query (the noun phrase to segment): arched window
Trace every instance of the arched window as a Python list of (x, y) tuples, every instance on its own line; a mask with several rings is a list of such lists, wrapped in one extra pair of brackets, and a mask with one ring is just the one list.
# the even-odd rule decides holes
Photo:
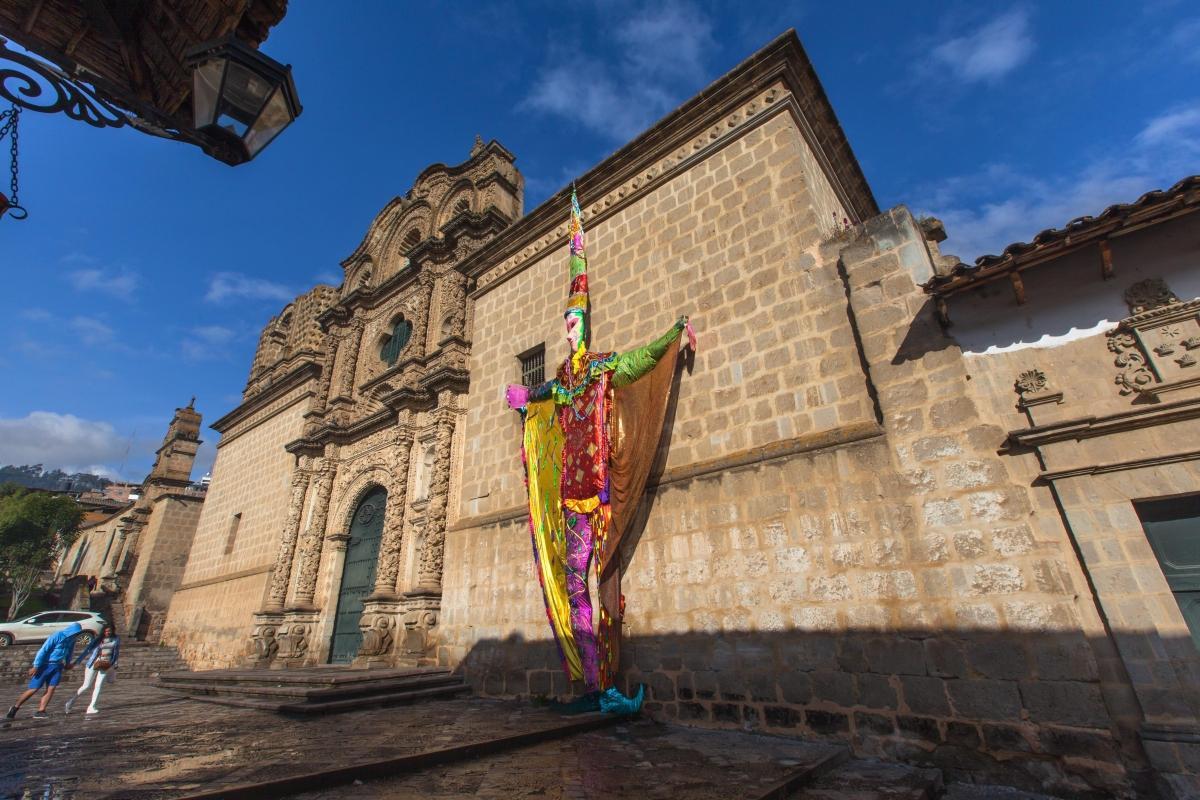
[(394, 322), (390, 333), (384, 340), (381, 347), (380, 357), (389, 367), (395, 365), (400, 354), (411, 338), (412, 330), (412, 323), (401, 317)]
[(414, 228), (405, 235), (403, 242), (403, 248), (406, 253), (421, 242), (422, 237), (419, 229)]

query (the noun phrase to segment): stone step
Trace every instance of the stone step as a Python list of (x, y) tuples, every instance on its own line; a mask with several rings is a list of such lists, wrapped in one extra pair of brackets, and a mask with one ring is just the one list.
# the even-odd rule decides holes
[(395, 669), (353, 669), (342, 667), (317, 667), (312, 668), (289, 670), (225, 670), (185, 671), (165, 673), (160, 677), (164, 680), (193, 684), (218, 684), (228, 686), (304, 686), (314, 688), (367, 685), (394, 680), (434, 676), (448, 676), (452, 674), (450, 669), (445, 667), (434, 667)]
[(942, 772), (937, 769), (925, 769), (870, 759), (853, 759), (841, 764), (788, 796), (789, 800), (932, 800), (941, 797), (943, 789)]
[(210, 681), (172, 679), (172, 673), (160, 674), (157, 685), (161, 688), (197, 695), (238, 696), (274, 698), (282, 701), (290, 699), (315, 702), (327, 702), (367, 695), (380, 695), (441, 686), (465, 684), (461, 677), (447, 674), (419, 675), (387, 680), (349, 683), (344, 685), (320, 686), (301, 684), (269, 685), (265, 684), (236, 684)]
[(185, 693), (188, 699), (224, 705), (251, 708), (287, 714), (321, 714), (406, 704), (435, 699), (449, 699), (472, 691), (468, 685), (460, 681), (454, 683), (433, 687), (386, 693), (361, 695), (344, 699), (317, 701), (287, 701), (252, 695), (226, 694), (205, 694)]

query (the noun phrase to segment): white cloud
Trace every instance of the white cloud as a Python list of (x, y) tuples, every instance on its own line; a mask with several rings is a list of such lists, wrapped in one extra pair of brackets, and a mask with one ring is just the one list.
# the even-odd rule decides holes
[(1183, 146), (1192, 149), (1200, 149), (1200, 102), (1193, 106), (1176, 108), (1151, 119), (1137, 136), (1136, 143), (1144, 147), (1167, 145)]
[(237, 336), (237, 332), (230, 328), (218, 325), (206, 325), (192, 328), (181, 344), (183, 355), (192, 360), (206, 360), (220, 358), (228, 353), (228, 347)]
[(1043, 229), (1062, 226), (1081, 215), (1096, 215), (1112, 204), (1132, 202), (1147, 191), (1168, 187), (1196, 170), (1196, 155), (1200, 150), (1200, 101), (1190, 106), (1176, 107), (1150, 118), (1133, 140), (1097, 157), (1080, 169), (1053, 174), (1033, 175), (1004, 164), (989, 165), (976, 173), (951, 177), (919, 192), (915, 207), (922, 213), (930, 213), (944, 220), (948, 237), (941, 250), (956, 254), (969, 264), (980, 255), (1000, 253), (1009, 243), (1027, 241)]
[(236, 272), (218, 272), (212, 276), (205, 299), (210, 302), (218, 303), (230, 299), (269, 300), (288, 302), (295, 298), (295, 292), (278, 283)]
[(950, 39), (932, 49), (933, 58), (963, 82), (995, 81), (1003, 77), (1026, 61), (1033, 52), (1034, 40), (1029, 31), (1028, 16), (1023, 9), (1014, 9), (990, 21), (975, 31)]
[(126, 454), (127, 444), (110, 423), (84, 419), (68, 414), (62, 414), (46, 411), (33, 411), (24, 418), (0, 419), (0, 464), (42, 464), (48, 469), (61, 469), (67, 472), (86, 471), (115, 478), (116, 470), (110, 465), (122, 463)]
[(555, 53), (554, 62), (541, 71), (523, 104), (529, 108), (563, 118), (620, 142), (636, 135), (677, 104), (683, 95), (696, 89), (706, 78), (705, 55), (716, 48), (710, 19), (697, 6), (677, 1), (645, 9), (625, 21), (616, 31), (613, 46), (597, 45), (617, 54), (615, 60), (604, 61), (585, 52)]
[(46, 322), (53, 319), (53, 315), (45, 309), (37, 307), (33, 307), (21, 311), (20, 316), (24, 319), (36, 322)]
[(106, 270), (94, 268), (87, 268), (70, 272), (66, 276), (76, 291), (105, 294), (115, 298), (128, 301), (132, 299), (140, 281), (137, 274), (125, 268), (118, 270)]
[(319, 284), (324, 284), (336, 287), (341, 285), (344, 279), (344, 277), (331, 272), (320, 272), (314, 276), (314, 281)]
[(68, 325), (79, 337), (85, 344), (95, 346), (103, 345), (111, 343), (115, 340), (115, 331), (105, 323), (92, 317), (76, 316), (69, 321)]

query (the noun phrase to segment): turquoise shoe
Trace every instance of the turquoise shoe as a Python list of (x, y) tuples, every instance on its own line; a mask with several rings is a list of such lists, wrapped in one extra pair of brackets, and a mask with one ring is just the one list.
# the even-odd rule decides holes
[(601, 710), (601, 693), (597, 691), (593, 691), (579, 697), (568, 703), (557, 703), (553, 704), (554, 709), (560, 713), (564, 714), (571, 715), (595, 712)]
[(639, 684), (637, 692), (633, 698), (628, 698), (614, 687), (610, 687), (600, 696), (599, 707), (602, 712), (625, 715), (632, 715), (639, 711), (643, 702), (645, 688), (644, 684)]

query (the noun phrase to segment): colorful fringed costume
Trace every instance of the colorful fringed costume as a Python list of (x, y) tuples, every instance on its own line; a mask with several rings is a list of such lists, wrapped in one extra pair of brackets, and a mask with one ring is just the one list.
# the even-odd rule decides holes
[[(685, 329), (693, 339), (686, 318), (681, 318), (664, 334), (646, 346), (624, 353), (589, 351), (587, 270), (580, 207), (572, 192), (571, 222), (570, 291), (565, 318), (575, 351), (561, 364), (554, 379), (527, 391), (520, 387), (509, 387), (509, 404), (524, 410), (524, 453), (534, 554), (549, 619), (570, 679), (582, 681), (589, 691), (610, 691), (619, 662), (620, 629), (624, 599), (620, 591), (621, 541), (636, 511), (657, 449), (673, 380), (680, 335)], [(599, 585), (599, 627), (595, 629), (587, 572), (594, 561)]]

